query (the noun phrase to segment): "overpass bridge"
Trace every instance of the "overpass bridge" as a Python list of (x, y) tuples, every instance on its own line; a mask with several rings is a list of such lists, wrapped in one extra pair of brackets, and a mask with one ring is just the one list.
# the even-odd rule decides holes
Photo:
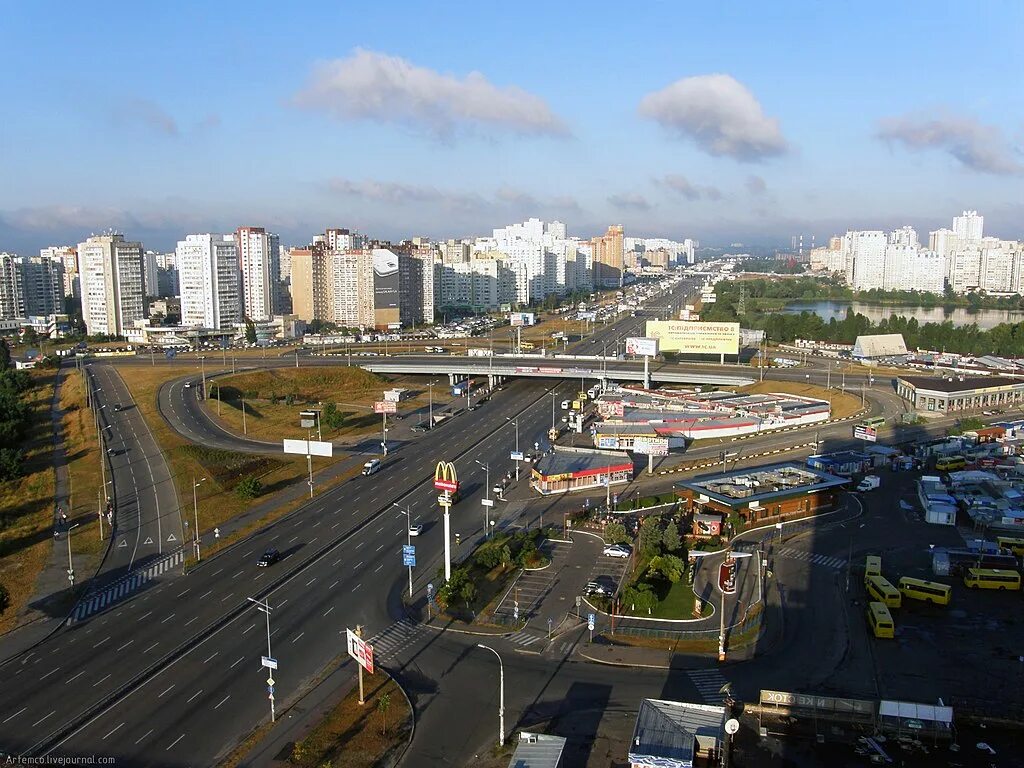
[(649, 387), (652, 381), (663, 383), (722, 386), (743, 386), (754, 383), (754, 379), (746, 376), (708, 372), (695, 365), (654, 362), (647, 365), (642, 361), (625, 361), (609, 357), (562, 355), (498, 355), (483, 357), (427, 355), (400, 355), (359, 362), (359, 366), (374, 373), (393, 374), (448, 375), (451, 384), (466, 376), (487, 376), (491, 386), (507, 378), (581, 379), (602, 382), (640, 382)]

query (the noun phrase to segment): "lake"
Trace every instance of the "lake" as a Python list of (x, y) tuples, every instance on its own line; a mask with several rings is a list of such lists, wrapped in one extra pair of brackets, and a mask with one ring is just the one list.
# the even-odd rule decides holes
[(955, 325), (977, 324), (981, 329), (989, 329), (1002, 323), (1017, 323), (1024, 322), (1024, 311), (1015, 311), (992, 309), (982, 309), (975, 312), (963, 307), (936, 307), (928, 308), (904, 306), (876, 305), (854, 302), (822, 300), (818, 301), (802, 301), (787, 305), (781, 312), (788, 314), (798, 314), (804, 310), (818, 315), (826, 322), (833, 318), (840, 320), (846, 317), (847, 308), (851, 306), (855, 312), (863, 315), (875, 323), (894, 314), (909, 317), (914, 316), (922, 325), (930, 322), (939, 323), (949, 320)]

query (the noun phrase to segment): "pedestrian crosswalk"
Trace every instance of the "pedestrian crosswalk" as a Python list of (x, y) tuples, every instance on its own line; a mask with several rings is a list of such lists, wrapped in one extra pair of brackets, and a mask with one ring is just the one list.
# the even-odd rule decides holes
[(712, 669), (694, 670), (689, 671), (687, 675), (693, 684), (704, 704), (721, 704), (725, 695), (721, 693), (722, 687), (728, 682), (717, 667)]
[(133, 593), (141, 587), (174, 567), (181, 565), (185, 557), (184, 550), (178, 550), (170, 555), (132, 572), (102, 590), (88, 595), (79, 602), (67, 623), (72, 624), (82, 620), (117, 603)]
[(522, 630), (508, 636), (507, 639), (517, 645), (527, 648), (532, 646), (531, 650), (540, 650), (544, 644), (544, 638), (527, 631)]
[(415, 623), (408, 619), (404, 618), (393, 623), (370, 638), (368, 642), (373, 647), (375, 658), (384, 661), (395, 657), (418, 639), (424, 630), (423, 626)]
[(775, 549), (775, 555), (789, 559), (801, 560), (817, 565), (837, 570), (846, 567), (846, 560), (841, 558), (812, 553), (802, 550), (785, 547), (780, 547)]

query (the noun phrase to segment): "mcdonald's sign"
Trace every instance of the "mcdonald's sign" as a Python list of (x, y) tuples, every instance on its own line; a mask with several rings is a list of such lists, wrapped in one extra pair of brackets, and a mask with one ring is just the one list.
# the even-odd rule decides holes
[(450, 462), (441, 461), (436, 464), (434, 479), (434, 487), (438, 490), (450, 493), (456, 493), (459, 488), (459, 482), (454, 464)]

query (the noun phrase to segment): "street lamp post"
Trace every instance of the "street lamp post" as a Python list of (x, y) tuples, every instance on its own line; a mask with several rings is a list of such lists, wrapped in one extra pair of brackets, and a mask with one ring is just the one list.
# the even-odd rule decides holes
[[(260, 611), (264, 613), (266, 617), (267, 645), (267, 655), (268, 659), (273, 659), (271, 648), (270, 615), (272, 609), (267, 600), (260, 601), (248, 596), (247, 600), (254, 603)], [(273, 679), (271, 671), (268, 681), (271, 722), (276, 722), (275, 705), (275, 701), (273, 691)]]
[(505, 738), (504, 711), (504, 682), (503, 663), (499, 654), (493, 648), (481, 643), (477, 647), (491, 651), (497, 658), (499, 662), (499, 737), (498, 742), (499, 746), (504, 744)]
[(79, 523), (75, 523), (68, 528), (66, 532), (68, 549), (68, 577), (71, 587), (74, 588), (74, 572), (72, 559), (71, 540), (71, 531), (80, 525)]
[[(514, 419), (505, 416), (505, 420), (515, 425), (516, 432), (515, 445), (515, 451), (518, 457), (520, 452), (519, 439), (519, 432), (518, 417)], [(516, 457), (515, 464), (515, 475), (517, 483), (520, 478), (520, 460)]]
[(194, 474), (192, 478), (193, 488), (194, 516), (195, 527), (194, 528), (194, 545), (197, 562), (201, 561), (199, 533), (198, 518), (197, 495), (197, 488), (206, 478), (202, 478), (197, 482)]
[[(411, 547), (411, 507), (407, 506), (403, 508), (398, 503), (392, 503), (392, 506), (397, 508), (405, 512), (407, 519), (407, 545)], [(408, 565), (408, 576), (409, 596), (411, 601), (413, 593), (413, 584), (412, 565)]]
[[(484, 467), (486, 479), (485, 480), (485, 497), (484, 501), (489, 502), (491, 501), (490, 497), (491, 487), (489, 479), (489, 462), (482, 462), (478, 460), (474, 460), (476, 464)], [(485, 537), (490, 539), (490, 526), (489, 515), (490, 503), (484, 503), (485, 513)]]
[(314, 489), (312, 468), (311, 439), (311, 434), (309, 430), (307, 430), (307, 455), (308, 477), (308, 481), (310, 496), (312, 499), (314, 494)]
[(202, 373), (202, 397), (204, 401), (207, 399), (206, 394), (205, 362), (205, 356), (200, 356), (201, 365)]

